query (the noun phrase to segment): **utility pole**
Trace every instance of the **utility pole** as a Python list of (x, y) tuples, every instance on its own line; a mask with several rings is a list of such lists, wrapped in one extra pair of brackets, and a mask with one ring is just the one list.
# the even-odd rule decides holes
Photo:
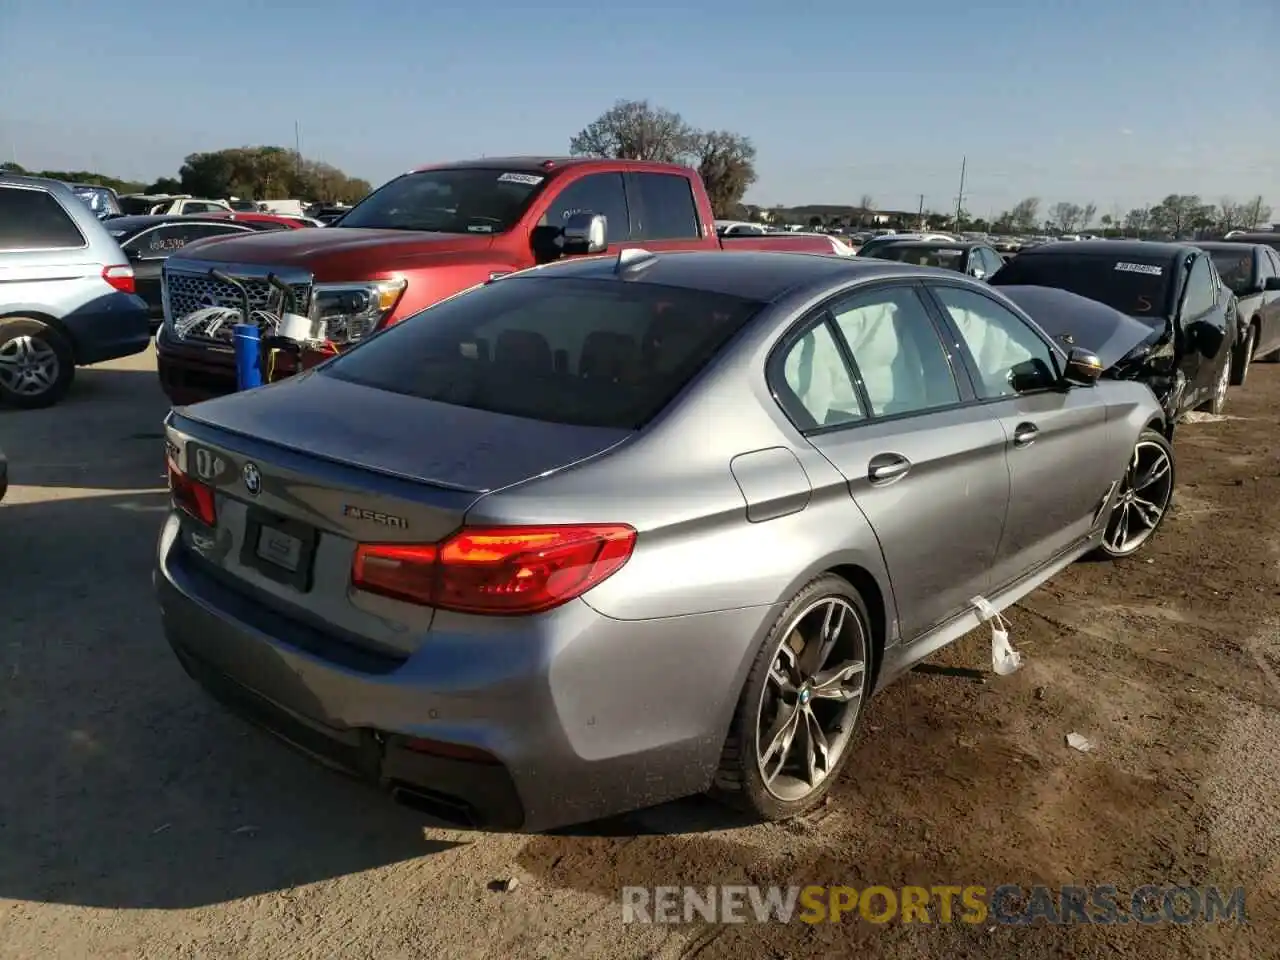
[(959, 232), (961, 225), (962, 205), (963, 205), (965, 181), (967, 162), (967, 156), (962, 158), (962, 165), (960, 175), (960, 180), (955, 219), (955, 229)]
[(300, 177), (302, 169), (301, 138), (300, 137), (300, 122), (295, 119), (295, 153), (296, 175)]
[(924, 203), (925, 197), (922, 193), (919, 197), (918, 224), (920, 229), (923, 230), (925, 226), (924, 217)]

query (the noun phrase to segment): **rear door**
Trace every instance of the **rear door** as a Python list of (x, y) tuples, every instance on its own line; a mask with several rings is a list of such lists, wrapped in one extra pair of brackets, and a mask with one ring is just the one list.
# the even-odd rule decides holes
[(992, 588), (996, 590), (1072, 547), (1091, 532), (1114, 482), (1120, 477), (1129, 452), (1117, 446), (1100, 392), (1087, 388), (1058, 389), (1058, 353), (1038, 330), (996, 299), (974, 289), (929, 280), (927, 287), (954, 333), (954, 348), (971, 370), (982, 409), (1002, 426), (1010, 491), (1009, 507), (993, 570)]
[(790, 346), (774, 377), (785, 385), (778, 395), (792, 398), (798, 417), (808, 417), (807, 439), (845, 475), (852, 498), (849, 509), (860, 509), (878, 537), (892, 583), (904, 640), (912, 640), (967, 608), (972, 597), (986, 592), (1010, 494), (1003, 429), (987, 408), (975, 403), (967, 378), (958, 376), (915, 283), (890, 283), (832, 300)]

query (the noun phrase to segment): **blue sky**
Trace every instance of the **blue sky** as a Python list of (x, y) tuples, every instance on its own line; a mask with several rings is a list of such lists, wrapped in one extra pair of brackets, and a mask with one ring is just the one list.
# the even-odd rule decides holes
[(409, 2), (405, 0), (220, 0), (206, 4), (133, 0), (126, 5), (60, 0), (0, 0), (0, 156), (34, 168), (91, 168), (140, 180), (173, 173), (189, 152), (249, 144), (292, 144), (297, 120), (304, 153), (378, 183), (414, 165), (485, 154), (564, 153), (570, 137), (619, 98), (646, 99), (678, 111), (694, 124), (746, 133), (757, 144), (759, 180), (747, 198), (762, 203), (850, 202), (869, 193), (881, 208), (954, 207), (961, 157), (968, 156), (967, 208), (977, 216), (1004, 209), (1023, 196), (1097, 204), (1100, 214), (1177, 192), (1241, 199), (1260, 193), (1280, 212), (1280, 3), (1275, 0), (958, 0), (758, 2), (754, 0), (645, 0), (633, 3)]

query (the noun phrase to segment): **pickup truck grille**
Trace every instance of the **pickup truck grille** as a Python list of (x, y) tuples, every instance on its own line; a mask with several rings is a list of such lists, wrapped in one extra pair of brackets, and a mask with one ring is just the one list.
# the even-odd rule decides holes
[[(164, 274), (164, 294), (166, 319), (172, 326), (193, 312), (213, 306), (239, 309), (242, 305), (241, 293), (233, 286), (204, 274), (166, 268)], [(283, 307), (281, 293), (263, 278), (240, 276), (228, 273), (246, 285), (252, 308), (279, 315)], [(233, 338), (232, 324), (222, 324), (211, 336), (202, 328), (191, 330), (184, 339), (230, 346)], [(312, 285), (308, 283), (294, 283), (289, 285), (297, 301), (296, 307), (299, 313), (305, 314), (309, 311)]]

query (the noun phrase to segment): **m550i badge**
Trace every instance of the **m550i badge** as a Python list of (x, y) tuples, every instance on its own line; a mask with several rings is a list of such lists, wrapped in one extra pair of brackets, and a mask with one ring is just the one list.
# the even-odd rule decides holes
[(401, 517), (371, 510), (352, 505), (344, 505), (343, 516), (373, 522), (381, 525), (403, 529), (407, 529), (408, 525), (407, 520)]

